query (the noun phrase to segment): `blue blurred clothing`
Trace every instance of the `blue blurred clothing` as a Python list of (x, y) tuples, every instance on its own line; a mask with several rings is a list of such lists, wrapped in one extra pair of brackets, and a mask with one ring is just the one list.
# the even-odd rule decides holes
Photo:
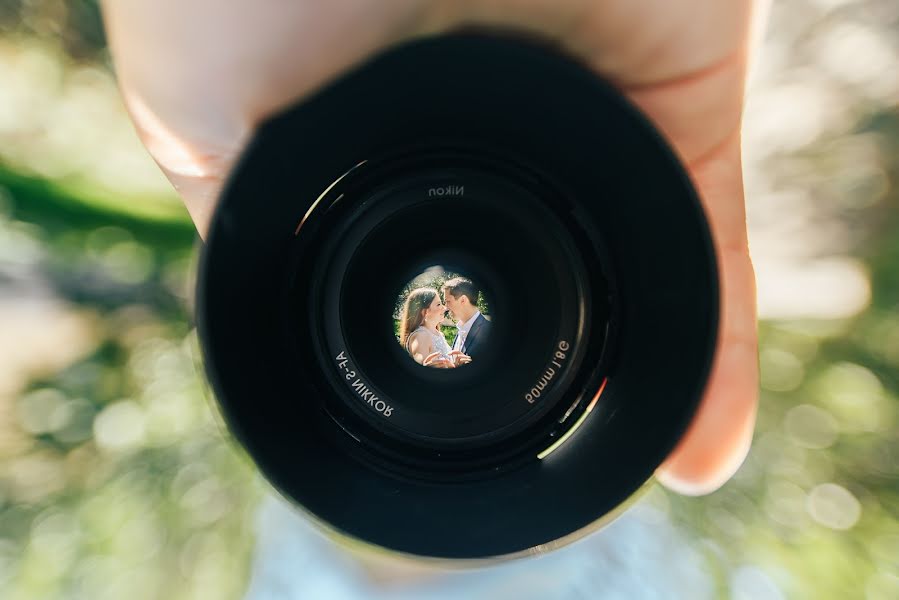
[(259, 513), (257, 546), (251, 579), (245, 600), (446, 600), (649, 599), (679, 599), (701, 600), (714, 597), (714, 588), (702, 558), (660, 512), (641, 501), (609, 526), (573, 544), (548, 554), (515, 560), (484, 568), (452, 572), (422, 581), (376, 585), (354, 560), (310, 524), (284, 500), (271, 496), (265, 500)]

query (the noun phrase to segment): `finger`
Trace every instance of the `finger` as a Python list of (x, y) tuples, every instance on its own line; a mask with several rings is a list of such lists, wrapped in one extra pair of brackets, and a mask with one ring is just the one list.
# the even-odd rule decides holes
[(414, 16), (427, 3), (422, 0), (398, 0), (386, 3), (363, 0), (335, 0), (324, 3), (290, 2), (264, 7), (254, 0), (230, 0), (225, 5), (215, 0), (130, 0), (126, 2), (103, 1), (103, 18), (121, 89), (141, 139), (183, 199), (200, 233), (204, 236), (223, 181), (254, 128), (268, 116), (301, 98), (369, 55), (397, 40), (419, 32), (409, 28)]
[(674, 2), (663, 0), (604, 0), (600, 2), (587, 0), (478, 0), (470, 1), (450, 0), (438, 3), (439, 20), (452, 26), (469, 24), (523, 30), (554, 41), (570, 53), (587, 61), (606, 78), (623, 86), (651, 84), (704, 70), (730, 56), (746, 34), (754, 0), (681, 0)]
[(423, 365), (429, 365), (433, 362), (440, 356), (440, 352), (435, 352), (426, 356), (422, 362)]
[(721, 311), (718, 346), (707, 387), (696, 416), (682, 440), (657, 473), (657, 478), (667, 487), (684, 494), (702, 494), (715, 490), (728, 480), (742, 463), (748, 451), (754, 426), (758, 395), (758, 378), (755, 281), (746, 238), (739, 142), (739, 136), (735, 134), (729, 142), (700, 162), (692, 165), (693, 176), (702, 196), (707, 215), (714, 231), (721, 279)]

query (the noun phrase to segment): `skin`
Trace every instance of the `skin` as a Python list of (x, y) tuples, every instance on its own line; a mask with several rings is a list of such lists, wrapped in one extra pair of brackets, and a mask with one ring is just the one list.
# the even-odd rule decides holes
[(432, 301), (424, 315), (424, 323), (426, 328), (430, 329), (437, 330), (439, 324), (443, 319), (447, 308), (441, 301), (438, 293)]
[(683, 439), (656, 473), (660, 483), (683, 494), (704, 494), (719, 488), (736, 471), (748, 452), (756, 413), (758, 382), (755, 283), (746, 233), (740, 138), (742, 105), (749, 60), (764, 18), (764, 1), (742, 0), (334, 0), (327, 2), (232, 0), (224, 4), (215, 0), (106, 0), (104, 18), (124, 98), (145, 145), (181, 195), (201, 235), (205, 234), (222, 181), (255, 127), (263, 119), (309, 94), (368, 56), (396, 42), (470, 25), (515, 29), (549, 39), (617, 87), (655, 123), (680, 156), (700, 194), (713, 231), (722, 285), (722, 316), (716, 357), (700, 409)]
[[(444, 288), (442, 290), (445, 300), (446, 307), (454, 319), (461, 323), (465, 322), (473, 316), (477, 309), (476, 307), (472, 305), (466, 296), (455, 297)], [(454, 357), (456, 367), (465, 364), (469, 364), (472, 360), (470, 356), (463, 353), (459, 350), (455, 350), (449, 354)]]
[[(447, 353), (448, 360), (439, 358), (441, 355), (438, 351), (426, 358), (422, 364), (426, 366), (436, 366), (444, 368), (454, 368), (471, 362), (471, 358), (459, 350), (455, 350)], [(425, 326), (432, 329), (440, 334), (439, 325), (444, 321), (445, 315), (448, 307), (440, 301), (439, 295), (433, 302), (425, 318)]]
[(444, 290), (444, 294), (446, 305), (453, 317), (461, 323), (467, 322), (473, 316), (477, 309), (476, 307), (472, 305), (467, 296), (460, 296), (458, 299), (446, 290)]
[[(422, 332), (411, 334), (409, 346), (413, 359), (424, 366), (440, 368), (452, 368), (457, 366), (455, 359), (442, 358), (439, 351), (434, 351), (434, 346), (430, 336)], [(447, 307), (441, 302), (438, 294), (432, 301), (428, 308), (422, 311), (424, 321), (423, 325), (427, 329), (438, 330), (438, 325), (443, 319)], [(453, 357), (459, 353), (450, 353)]]

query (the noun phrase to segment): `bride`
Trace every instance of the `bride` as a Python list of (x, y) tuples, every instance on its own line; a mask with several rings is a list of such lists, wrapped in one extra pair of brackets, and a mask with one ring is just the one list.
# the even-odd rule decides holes
[(453, 368), (468, 363), (471, 359), (460, 351), (452, 351), (439, 328), (440, 323), (444, 320), (446, 308), (442, 302), (437, 291), (432, 288), (418, 288), (409, 293), (402, 310), (400, 321), (399, 339), (414, 360), (421, 365), (438, 368)]

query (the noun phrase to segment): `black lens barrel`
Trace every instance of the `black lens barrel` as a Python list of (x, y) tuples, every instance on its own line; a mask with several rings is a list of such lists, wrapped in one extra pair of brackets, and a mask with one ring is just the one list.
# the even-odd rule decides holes
[[(274, 486), (313, 516), (348, 536), (395, 551), (434, 557), (471, 559), (511, 555), (569, 540), (603, 522), (647, 481), (682, 436), (699, 402), (713, 358), (718, 324), (718, 279), (713, 244), (698, 197), (672, 151), (642, 115), (588, 69), (534, 40), (460, 33), (392, 48), (260, 127), (226, 185), (203, 251), (197, 291), (198, 327), (208, 374), (227, 424)], [(492, 356), (452, 373), (438, 373), (410, 363), (393, 337), (390, 317), (398, 290), (417, 269), (438, 263), (479, 276), (491, 295), (495, 338)], [(548, 394), (531, 406), (526, 397), (556, 351), (572, 359)], [(371, 402), (345, 383), (351, 361), (379, 398)], [(471, 212), (475, 226), (457, 227), (455, 213), (441, 214), (442, 202)], [(420, 242), (407, 234), (424, 218), (431, 236)], [(406, 419), (384, 419), (388, 399)], [(447, 194), (462, 185), (465, 195)]]

